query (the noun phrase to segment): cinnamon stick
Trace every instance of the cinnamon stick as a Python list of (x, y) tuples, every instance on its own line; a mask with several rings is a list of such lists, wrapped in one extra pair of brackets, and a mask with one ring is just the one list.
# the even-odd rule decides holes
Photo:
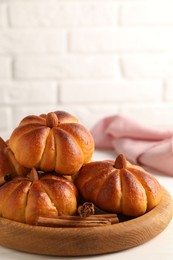
[(82, 218), (79, 216), (59, 216), (55, 218), (45, 217), (38, 217), (37, 222), (36, 220), (36, 225), (40, 226), (55, 227), (92, 227), (96, 226), (109, 225), (114, 224), (119, 222), (119, 220), (117, 216), (117, 214), (102, 214), (98, 215), (93, 215), (86, 218)]
[(82, 220), (82, 219), (75, 221), (77, 220), (71, 219), (53, 218), (39, 217), (36, 224), (40, 226), (58, 227), (90, 227), (99, 226), (107, 224), (111, 224), (112, 223), (108, 220), (104, 219), (98, 220), (100, 219)]

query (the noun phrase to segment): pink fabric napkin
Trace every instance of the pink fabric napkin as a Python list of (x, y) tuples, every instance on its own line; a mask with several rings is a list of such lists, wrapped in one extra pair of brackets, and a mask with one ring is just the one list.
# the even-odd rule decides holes
[(123, 153), (130, 162), (141, 165), (150, 167), (162, 173), (173, 176), (173, 130), (159, 129), (152, 127), (144, 125), (136, 121), (121, 115), (116, 115), (114, 116), (107, 117), (101, 120), (95, 125), (91, 131), (94, 138), (96, 148), (105, 149), (111, 148), (115, 150), (117, 154)]

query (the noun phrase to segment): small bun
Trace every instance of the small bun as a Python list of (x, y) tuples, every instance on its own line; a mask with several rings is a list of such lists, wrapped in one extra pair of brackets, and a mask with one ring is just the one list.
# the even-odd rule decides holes
[(112, 212), (121, 213), (125, 215), (134, 216), (134, 217), (139, 216), (149, 211), (157, 205), (161, 200), (162, 196), (161, 187), (160, 185), (154, 176), (147, 172), (141, 167), (133, 165), (128, 162), (123, 155), (119, 155), (115, 161), (100, 161), (88, 163), (81, 168), (78, 174), (75, 178), (75, 183), (79, 191), (85, 200), (93, 202), (97, 206), (104, 210)]
[(9, 145), (19, 163), (28, 168), (36, 168), (46, 172), (53, 171), (66, 175), (73, 175), (81, 168), (83, 164), (89, 162), (93, 154), (94, 148), (94, 141), (89, 131), (82, 125), (78, 121), (75, 117), (64, 111), (58, 111), (54, 112), (51, 112), (46, 115), (34, 116), (29, 116), (23, 119), (17, 128), (13, 132), (9, 140)]
[(29, 171), (29, 169), (21, 165), (16, 159), (13, 153), (5, 141), (0, 137), (0, 185), (2, 185), (5, 181), (6, 176), (16, 177), (17, 176), (26, 176), (26, 175)]
[(5, 218), (19, 222), (35, 225), (39, 216), (54, 217), (65, 215), (74, 215), (77, 210), (77, 200), (78, 194), (77, 190), (75, 186), (72, 182), (61, 176), (57, 176), (50, 174), (37, 178), (33, 177), (29, 178), (16, 178), (8, 182), (0, 187), (0, 216)]

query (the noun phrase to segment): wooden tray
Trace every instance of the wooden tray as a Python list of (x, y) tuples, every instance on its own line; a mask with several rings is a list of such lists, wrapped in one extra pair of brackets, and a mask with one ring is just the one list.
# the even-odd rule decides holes
[(116, 224), (98, 227), (76, 228), (56, 228), (33, 226), (12, 221), (6, 219), (0, 218), (0, 245), (21, 251), (38, 254), (62, 256), (75, 256), (94, 255), (115, 252), (137, 246), (153, 238), (165, 229), (171, 220), (173, 215), (173, 203), (170, 195), (167, 190), (163, 188), (163, 198), (159, 205), (149, 212), (137, 218)]

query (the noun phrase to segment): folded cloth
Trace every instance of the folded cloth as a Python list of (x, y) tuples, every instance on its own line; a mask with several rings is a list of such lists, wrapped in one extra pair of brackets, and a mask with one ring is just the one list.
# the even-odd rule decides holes
[(94, 139), (96, 148), (105, 149), (111, 148), (115, 150), (117, 154), (123, 153), (130, 162), (137, 164), (147, 166), (156, 170), (162, 173), (173, 176), (173, 130), (162, 129), (158, 129), (154, 127), (147, 126), (127, 117), (119, 115), (107, 117), (101, 120), (91, 129), (91, 133)]

